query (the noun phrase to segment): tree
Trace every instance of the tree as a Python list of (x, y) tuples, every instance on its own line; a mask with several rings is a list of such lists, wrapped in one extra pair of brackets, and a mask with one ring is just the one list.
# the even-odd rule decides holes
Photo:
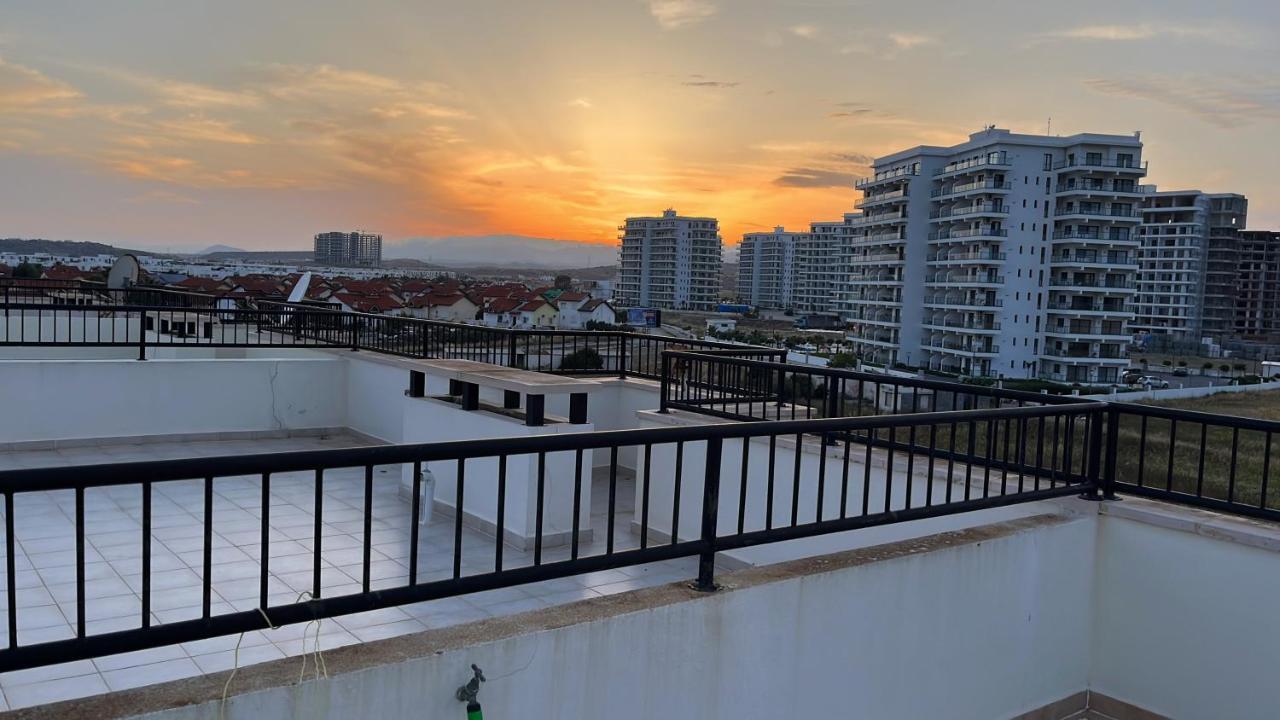
[(1230, 365), (1224, 363), (1219, 366), (1219, 370), (1223, 373), (1228, 373), (1231, 369)]
[(583, 348), (567, 355), (561, 360), (560, 370), (601, 370), (604, 366), (604, 359), (594, 348)]
[(1162, 365), (1166, 367), (1168, 367), (1172, 365), (1172, 361), (1168, 359), (1166, 359), (1162, 361)]
[(553, 284), (555, 288), (562, 290), (570, 290), (572, 286), (572, 278), (566, 274), (560, 274), (555, 276)]
[(1183, 368), (1187, 367), (1188, 363), (1184, 360), (1179, 360), (1177, 363), (1178, 366)]
[(24, 262), (18, 265), (14, 270), (13, 275), (15, 278), (30, 279), (39, 279), (43, 273), (43, 266), (34, 263)]
[(858, 360), (854, 354), (846, 352), (841, 352), (833, 355), (829, 360), (828, 367), (834, 369), (855, 368)]

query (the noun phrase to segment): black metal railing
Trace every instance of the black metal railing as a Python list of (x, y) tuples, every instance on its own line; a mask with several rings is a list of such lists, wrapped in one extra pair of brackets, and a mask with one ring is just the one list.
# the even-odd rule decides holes
[[(1102, 403), (1070, 405), (835, 419), (725, 424), (163, 461), (2, 471), (0, 487), (4, 499), (8, 645), (0, 651), (0, 672), (113, 654), (673, 558), (698, 556), (697, 588), (711, 590), (717, 551), (1097, 491)], [(66, 608), (73, 638), (27, 641), (18, 578), (26, 563), (24, 534), (49, 538), (51, 515), (39, 512), (41, 498), (66, 505), (64, 538), (74, 538), (75, 601)], [(135, 626), (102, 632), (91, 629), (95, 603), (87, 570), (104, 506), (130, 508), (141, 570)], [(161, 623), (153, 612), (158, 594), (178, 591), (157, 583), (152, 558), (164, 529), (180, 519), (200, 556), (189, 561), (199, 581), (199, 599), (188, 615)], [(274, 575), (279, 544), (295, 545), (272, 525), (279, 514), (294, 528), (287, 537), (306, 541), (309, 561), (287, 563), (288, 572), (303, 571), (306, 594), (280, 591)], [(1048, 434), (1003, 458), (993, 434), (978, 444), (978, 427), (1003, 428), (1006, 434), (1038, 424), (1053, 426), (1076, 440), (1052, 445)], [(254, 580), (223, 578), (214, 559), (227, 545), (227, 532), (256, 534), (239, 542), (257, 564)], [(330, 549), (326, 539), (325, 502), (336, 502), (359, 518), (357, 561), (350, 543)], [(373, 570), (374, 543), (386, 543), (388, 534), (402, 536), (404, 575), (388, 578)], [(440, 478), (436, 495), (445, 528), (422, 528), (424, 469)], [(410, 501), (375, 509), (375, 495), (408, 474)], [(526, 517), (532, 519), (531, 553), (507, 548), (502, 538)], [(325, 578), (342, 554), (360, 581), (337, 593)], [(253, 584), (241, 602), (217, 602), (228, 583)], [(467, 535), (463, 529), (477, 519), (506, 532)], [(635, 456), (634, 483), (618, 460), (622, 451)], [(857, 445), (855, 436), (889, 439), (879, 447)], [(842, 453), (820, 444), (833, 435), (844, 438)], [(604, 503), (591, 502), (592, 487), (608, 496)], [(374, 469), (399, 468), (390, 478)], [(593, 484), (591, 467), (603, 469)]]
[(1081, 401), (1072, 397), (1010, 390), (985, 386), (797, 364), (697, 351), (665, 352), (661, 396), (661, 408), (684, 410), (741, 421), (822, 418), (1064, 404)]
[[(171, 288), (136, 285), (124, 288), (112, 288), (96, 283), (72, 281), (3, 278), (8, 282), (0, 282), (0, 302), (4, 305), (34, 304), (83, 306), (134, 305), (156, 307), (212, 308), (219, 306), (219, 298), (213, 295)], [(221, 304), (234, 307), (234, 301), (228, 300)]]
[(1273, 469), (1280, 466), (1280, 443), (1275, 440), (1280, 431), (1280, 422), (1120, 402), (1109, 404), (1109, 425), (1116, 432), (1109, 434), (1107, 458), (1114, 463), (1113, 475), (1116, 488), (1132, 494), (1270, 520), (1280, 520), (1280, 487), (1270, 479)]
[[(414, 358), (465, 359), (544, 372), (660, 379), (662, 353), (667, 350), (725, 351), (751, 354), (760, 349), (753, 346), (616, 331), (562, 330), (499, 328), (402, 316), (349, 312), (317, 304), (259, 300), (248, 308), (218, 306), (214, 297), (143, 288), (120, 290), (70, 288), (77, 296), (55, 302), (44, 288), (36, 291), (40, 296), (22, 294), (16, 287), (3, 306), (5, 323), (0, 324), (0, 345), (37, 346), (137, 346), (145, 359), (145, 347), (193, 345), (224, 347), (299, 347), (334, 346)], [(159, 304), (117, 301), (126, 296), (146, 301), (159, 291)], [(785, 350), (768, 350), (784, 358)], [(215, 301), (205, 307), (202, 296)]]

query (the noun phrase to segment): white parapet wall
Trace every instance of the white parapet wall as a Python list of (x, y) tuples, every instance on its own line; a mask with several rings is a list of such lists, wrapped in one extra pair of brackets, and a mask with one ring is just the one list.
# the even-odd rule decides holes
[(1276, 717), (1275, 673), (1280, 664), (1280, 610), (1280, 533), (1274, 524), (1226, 518), (1221, 515), (1129, 498), (1119, 503), (1104, 505), (1100, 516), (1090, 688), (1168, 717), (1237, 720)]
[(346, 395), (331, 388), (342, 388), (346, 369), (340, 359), (301, 358), (283, 359), (26, 360), (0, 360), (4, 394), (4, 412), (0, 412), (0, 445), (94, 439), (280, 431), (346, 426)]
[[(463, 717), (465, 711), (453, 695), (477, 663), (488, 676), (479, 697), (487, 717), (539, 720), (690, 718), (945, 718), (952, 720), (1010, 718), (1080, 693), (1087, 683), (1094, 520), (1032, 519), (938, 538), (727, 576), (728, 590), (700, 595), (680, 585), (649, 589), (519, 616), (327, 652), (330, 677), (297, 684), (299, 659), (279, 661), (232, 681), (226, 706), (219, 708), (223, 677), (173, 686), (158, 694), (115, 697), (117, 705), (158, 720), (293, 718), (377, 718), (384, 720)], [(94, 699), (64, 708), (87, 717)]]

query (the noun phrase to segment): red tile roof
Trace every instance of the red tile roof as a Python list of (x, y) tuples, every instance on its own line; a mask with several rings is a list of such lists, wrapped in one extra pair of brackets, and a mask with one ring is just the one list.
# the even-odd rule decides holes
[(498, 298), (489, 302), (485, 309), (485, 313), (498, 314), (508, 313), (515, 310), (523, 304), (521, 300), (509, 298)]

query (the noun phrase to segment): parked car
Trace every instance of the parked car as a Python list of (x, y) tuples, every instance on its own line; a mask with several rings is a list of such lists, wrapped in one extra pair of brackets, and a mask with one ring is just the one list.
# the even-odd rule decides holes
[(1185, 377), (1189, 375), (1187, 367), (1179, 367), (1173, 370), (1172, 375), (1176, 377)]
[(1140, 384), (1149, 388), (1158, 389), (1166, 389), (1170, 386), (1168, 381), (1157, 376), (1146, 375), (1148, 376), (1141, 376), (1136, 384)]
[(1130, 369), (1126, 369), (1122, 374), (1121, 379), (1124, 384), (1134, 384), (1138, 382), (1142, 376), (1141, 370), (1132, 368)]

